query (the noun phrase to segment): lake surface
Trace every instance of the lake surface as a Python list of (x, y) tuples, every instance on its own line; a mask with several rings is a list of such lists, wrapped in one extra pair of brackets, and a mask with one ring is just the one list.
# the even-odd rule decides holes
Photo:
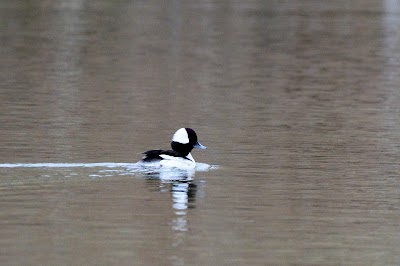
[[(83, 1), (5, 1), (0, 4), (0, 263), (6, 265), (400, 265), (400, 89), (400, 2), (395, 0), (311, 1)], [(131, 166), (141, 158), (141, 152), (151, 149), (168, 148), (173, 132), (182, 126), (196, 129), (200, 141), (208, 149), (193, 151), (196, 162), (213, 165), (209, 171), (197, 171), (193, 177), (174, 180), (145, 175), (132, 170)]]

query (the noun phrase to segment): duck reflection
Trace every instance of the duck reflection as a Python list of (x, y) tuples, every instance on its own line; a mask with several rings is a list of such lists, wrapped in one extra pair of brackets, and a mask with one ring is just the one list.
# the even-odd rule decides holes
[(195, 202), (197, 189), (197, 185), (191, 181), (184, 182), (180, 181), (178, 182), (176, 181), (171, 184), (172, 206), (176, 214), (176, 218), (172, 222), (172, 230), (177, 231), (184, 232), (188, 230), (187, 217), (187, 213), (189, 208), (195, 208)]
[[(163, 193), (168, 192), (171, 194), (171, 198), (172, 200), (171, 205), (175, 215), (171, 222), (171, 228), (176, 232), (184, 232), (188, 231), (188, 222), (187, 220), (188, 210), (196, 207), (196, 197), (198, 190), (198, 186), (193, 179), (194, 175), (193, 173), (189, 173), (184, 175), (181, 173), (177, 174), (173, 174), (170, 172), (163, 172), (165, 173), (153, 174), (149, 175), (146, 179), (148, 183), (150, 188), (157, 188), (156, 190)], [(180, 243), (175, 243), (176, 246)]]

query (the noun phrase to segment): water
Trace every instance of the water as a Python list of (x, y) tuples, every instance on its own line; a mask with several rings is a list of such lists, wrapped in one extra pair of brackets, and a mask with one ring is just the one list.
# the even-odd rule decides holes
[[(0, 2), (0, 191), (0, 264), (27, 265), (374, 265), (399, 265), (399, 244), (400, 194), (398, 141), (400, 137), (400, 55), (400, 4), (397, 0), (313, 1), (166, 1), (5, 1)], [(179, 179), (167, 178), (135, 171), (130, 167), (142, 157), (140, 153), (149, 149), (168, 148), (174, 130), (184, 126), (194, 128), (207, 150), (192, 152), (197, 162), (217, 166)]]

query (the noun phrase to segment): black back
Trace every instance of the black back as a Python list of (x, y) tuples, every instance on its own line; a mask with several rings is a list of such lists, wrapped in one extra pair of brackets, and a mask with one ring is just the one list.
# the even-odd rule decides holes
[(143, 153), (143, 154), (147, 155), (142, 159), (142, 161), (147, 162), (162, 160), (163, 158), (159, 156), (162, 154), (168, 155), (176, 157), (183, 157), (185, 156), (181, 156), (178, 152), (171, 150), (150, 150)]

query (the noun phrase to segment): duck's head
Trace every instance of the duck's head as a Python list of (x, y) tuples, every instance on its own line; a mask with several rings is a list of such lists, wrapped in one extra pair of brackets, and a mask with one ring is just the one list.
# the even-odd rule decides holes
[(177, 130), (173, 136), (171, 144), (172, 149), (177, 152), (183, 155), (183, 156), (187, 156), (191, 151), (193, 148), (206, 149), (206, 147), (199, 143), (197, 137), (197, 136), (194, 130), (190, 128), (181, 128)]

